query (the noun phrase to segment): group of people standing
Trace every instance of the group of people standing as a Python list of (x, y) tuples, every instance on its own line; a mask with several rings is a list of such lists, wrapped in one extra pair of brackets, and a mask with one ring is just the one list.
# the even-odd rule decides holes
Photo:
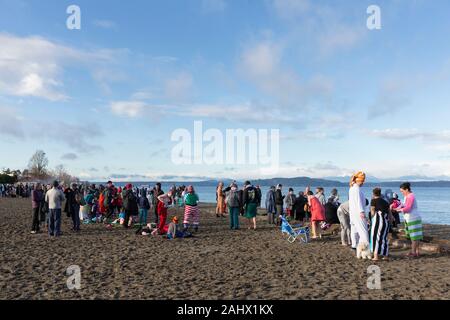
[(394, 194), (392, 198), (386, 196), (382, 197), (382, 190), (378, 188), (373, 189), (370, 204), (369, 216), (366, 215), (366, 208), (369, 204), (363, 193), (361, 188), (365, 181), (366, 176), (363, 172), (359, 172), (352, 176), (350, 183), (349, 198), (348, 204), (345, 203), (338, 209), (342, 227), (341, 241), (343, 245), (351, 245), (354, 250), (357, 250), (358, 246), (368, 246), (373, 254), (373, 260), (388, 259), (389, 251), (389, 247), (388, 234), (392, 227), (398, 225), (399, 221), (399, 214), (403, 214), (406, 235), (411, 241), (411, 250), (406, 257), (420, 257), (419, 244), (423, 237), (422, 219), (418, 211), (417, 201), (414, 194), (411, 189), (411, 184), (407, 182), (400, 184), (400, 191), (404, 197), (404, 201), (403, 205), (398, 199), (398, 196)]
[(225, 188), (223, 182), (220, 181), (216, 189), (216, 201), (217, 199), (216, 214), (217, 217), (225, 217), (226, 210), (228, 210), (230, 221), (230, 229), (235, 230), (240, 229), (239, 216), (242, 215), (247, 219), (247, 228), (255, 230), (257, 229), (256, 219), (257, 213), (257, 209), (261, 204), (261, 190), (259, 186), (253, 186), (250, 181), (246, 181), (241, 189), (239, 189), (237, 184), (235, 181)]
[(329, 198), (327, 200), (322, 187), (317, 187), (315, 193), (308, 187), (303, 191), (301, 191), (296, 195), (293, 189), (289, 187), (287, 195), (282, 194), (283, 185), (279, 184), (276, 186), (272, 186), (267, 193), (265, 202), (269, 224), (281, 226), (281, 221), (280, 217), (285, 214), (289, 218), (303, 223), (310, 222), (312, 231), (312, 238), (321, 238), (321, 230), (326, 229), (329, 225), (337, 222), (337, 210), (339, 206), (339, 198), (337, 189), (333, 189)]
[[(50, 236), (57, 237), (61, 235), (61, 214), (63, 210), (72, 221), (72, 230), (79, 233), (81, 223), (101, 222), (111, 226), (118, 223), (128, 229), (134, 222), (149, 229), (143, 233), (166, 235), (172, 223), (172, 234), (187, 233), (190, 226), (197, 232), (200, 224), (199, 197), (192, 186), (172, 186), (167, 193), (163, 191), (159, 182), (152, 189), (134, 187), (129, 183), (123, 188), (117, 187), (109, 180), (105, 186), (71, 184), (70, 186), (62, 186), (56, 181), (51, 185), (34, 184), (31, 191), (32, 209), (32, 221), (31, 234), (39, 233), (41, 224), (45, 223)], [(366, 175), (362, 172), (358, 172), (351, 177), (348, 201), (341, 203), (338, 191), (334, 188), (327, 199), (323, 188), (317, 187), (314, 194), (308, 187), (296, 195), (291, 187), (285, 196), (282, 192), (283, 185), (271, 186), (266, 195), (265, 204), (269, 224), (279, 226), (283, 215), (311, 226), (312, 239), (321, 238), (323, 231), (333, 224), (341, 224), (341, 244), (357, 250), (359, 246), (367, 247), (373, 255), (373, 260), (388, 259), (389, 253), (388, 235), (400, 222), (399, 214), (404, 214), (406, 236), (411, 239), (412, 245), (407, 257), (419, 257), (419, 242), (423, 239), (422, 222), (418, 209), (417, 201), (409, 183), (403, 183), (399, 188), (405, 200), (402, 204), (397, 194), (387, 191), (383, 194), (380, 188), (373, 189), (371, 200), (366, 199), (361, 188), (364, 184)], [(246, 228), (256, 230), (257, 226), (257, 209), (261, 206), (262, 194), (259, 186), (254, 186), (247, 180), (240, 189), (235, 181), (226, 188), (221, 181), (216, 188), (216, 216), (221, 219), (228, 211), (230, 229), (235, 230), (240, 229), (239, 216), (245, 216), (247, 223)], [(178, 217), (167, 226), (168, 207), (184, 208), (184, 215), (182, 227), (178, 227)], [(147, 224), (149, 212), (153, 213), (153, 224)], [(369, 214), (365, 211), (369, 205)]]
[[(166, 225), (169, 207), (183, 207), (185, 211), (182, 230), (187, 232), (192, 225), (196, 232), (200, 223), (198, 203), (199, 198), (192, 186), (173, 186), (166, 194), (161, 188), (161, 184), (157, 183), (152, 189), (134, 187), (129, 183), (123, 188), (117, 187), (109, 180), (105, 186), (87, 185), (79, 185), (75, 183), (65, 187), (56, 181), (50, 186), (44, 186), (39, 183), (35, 184), (31, 193), (32, 201), (32, 235), (40, 232), (40, 224), (45, 223), (50, 236), (57, 237), (61, 235), (61, 215), (63, 210), (72, 221), (72, 231), (79, 232), (81, 223), (105, 223), (109, 229), (114, 224), (119, 224), (128, 229), (134, 222), (142, 227), (152, 229), (152, 234), (166, 235), (170, 225)], [(148, 224), (148, 213), (151, 209), (154, 214), (153, 224)]]
[(8, 197), (15, 198), (17, 197), (26, 198), (30, 197), (32, 189), (32, 188), (31, 184), (26, 183), (6, 184), (0, 183), (0, 197)]
[[(349, 246), (355, 251), (361, 246), (369, 250), (373, 256), (373, 260), (387, 260), (389, 255), (389, 247), (388, 234), (396, 229), (400, 223), (400, 213), (404, 216), (406, 236), (412, 240), (411, 252), (408, 253), (407, 257), (419, 257), (419, 242), (423, 239), (422, 222), (417, 206), (417, 200), (412, 192), (410, 183), (404, 183), (400, 186), (400, 190), (405, 200), (403, 204), (399, 199), (397, 194), (388, 189), (383, 195), (381, 188), (373, 188), (370, 202), (364, 195), (361, 188), (366, 180), (364, 172), (359, 172), (351, 177), (349, 193), (349, 200), (341, 203), (337, 189), (332, 189), (330, 195), (326, 198), (324, 188), (320, 187), (316, 188), (315, 193), (308, 187), (296, 195), (292, 188), (288, 188), (288, 193), (283, 195), (281, 184), (270, 187), (265, 198), (268, 223), (272, 225), (280, 226), (282, 216), (298, 221), (305, 225), (308, 223), (311, 229), (311, 239), (322, 238), (322, 232), (334, 224), (340, 224), (341, 230), (341, 241), (343, 246)], [(239, 229), (239, 216), (243, 215), (248, 220), (248, 229), (256, 229), (256, 213), (261, 204), (261, 189), (246, 181), (240, 190), (235, 181), (226, 189), (221, 181), (216, 189), (216, 217), (223, 217), (228, 209), (231, 229)]]

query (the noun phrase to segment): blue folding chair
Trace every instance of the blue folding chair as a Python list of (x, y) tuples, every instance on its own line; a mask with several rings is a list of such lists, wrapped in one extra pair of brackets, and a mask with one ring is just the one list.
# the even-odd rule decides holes
[(291, 226), (290, 224), (285, 217), (286, 216), (282, 216), (281, 219), (282, 223), (281, 226), (281, 230), (283, 234), (287, 234), (288, 238), (287, 239), (289, 243), (294, 243), (298, 238), (301, 242), (305, 243), (309, 243), (309, 228), (307, 227), (303, 227), (300, 225)]

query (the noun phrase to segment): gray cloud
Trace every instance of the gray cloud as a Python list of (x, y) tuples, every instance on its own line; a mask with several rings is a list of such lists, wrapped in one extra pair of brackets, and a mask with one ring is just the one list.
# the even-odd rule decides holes
[(49, 140), (60, 142), (79, 153), (86, 154), (91, 154), (103, 150), (102, 146), (91, 143), (93, 139), (104, 136), (102, 130), (94, 123), (72, 124), (63, 121), (51, 122), (44, 121), (36, 124), (30, 128), (30, 136), (42, 138)]
[(79, 157), (74, 153), (67, 153), (63, 155), (62, 154), (61, 159), (66, 160), (75, 160)]
[(22, 120), (16, 113), (14, 109), (8, 108), (0, 107), (0, 135), (3, 135), (15, 138), (23, 139), (25, 136), (24, 130), (22, 126)]

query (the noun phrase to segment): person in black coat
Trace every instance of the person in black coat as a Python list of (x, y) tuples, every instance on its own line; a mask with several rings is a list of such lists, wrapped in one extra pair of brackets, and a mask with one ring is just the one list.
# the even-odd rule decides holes
[(124, 192), (123, 193), (123, 206), (125, 213), (125, 218), (123, 226), (126, 228), (130, 227), (132, 222), (132, 216), (136, 216), (139, 214), (138, 199), (134, 192), (133, 193), (133, 188), (131, 184), (127, 184), (127, 185)]
[(326, 222), (329, 224), (339, 224), (340, 222), (338, 218), (337, 212), (338, 206), (336, 206), (336, 203), (332, 201), (331, 197), (328, 202), (325, 205), (325, 210)]
[(80, 216), (79, 216), (81, 200), (82, 196), (78, 188), (77, 184), (72, 183), (70, 188), (67, 188), (64, 192), (66, 200), (64, 211), (68, 217), (71, 217), (73, 225), (72, 230), (76, 232), (80, 231)]
[(283, 207), (285, 195), (282, 195), (282, 185), (280, 184), (278, 184), (275, 192), (275, 209), (276, 213), (277, 225), (281, 225), (281, 221), (280, 216), (283, 215)]
[(306, 217), (305, 205), (309, 204), (308, 203), (308, 201), (303, 192), (299, 192), (298, 197), (296, 197), (294, 205), (295, 215), (295, 220), (304, 222), (304, 221)]

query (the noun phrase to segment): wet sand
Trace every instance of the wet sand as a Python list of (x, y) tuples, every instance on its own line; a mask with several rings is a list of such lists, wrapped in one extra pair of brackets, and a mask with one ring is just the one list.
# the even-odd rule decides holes
[[(341, 246), (337, 235), (329, 236), (306, 245), (298, 243), (290, 244), (283, 238), (280, 231), (266, 224), (265, 217), (258, 217), (259, 229), (232, 231), (228, 229), (228, 219), (215, 217), (213, 207), (202, 204), (200, 229), (194, 238), (169, 241), (160, 237), (136, 236), (134, 230), (125, 230), (119, 227), (109, 231), (102, 224), (82, 225), (82, 231), (77, 234), (70, 232), (70, 219), (63, 214), (62, 237), (51, 240), (45, 233), (30, 235), (31, 219), (31, 204), (29, 199), (0, 199), (0, 299), (450, 299), (450, 256), (441, 254), (425, 254), (419, 259), (413, 261), (403, 257), (405, 250), (391, 250), (391, 261), (376, 262), (382, 271), (381, 290), (369, 290), (366, 285), (368, 277), (367, 268), (374, 262), (355, 259), (349, 248)], [(81, 269), (81, 290), (69, 290), (66, 285), (67, 278), (66, 269), (72, 265), (78, 265)]]

